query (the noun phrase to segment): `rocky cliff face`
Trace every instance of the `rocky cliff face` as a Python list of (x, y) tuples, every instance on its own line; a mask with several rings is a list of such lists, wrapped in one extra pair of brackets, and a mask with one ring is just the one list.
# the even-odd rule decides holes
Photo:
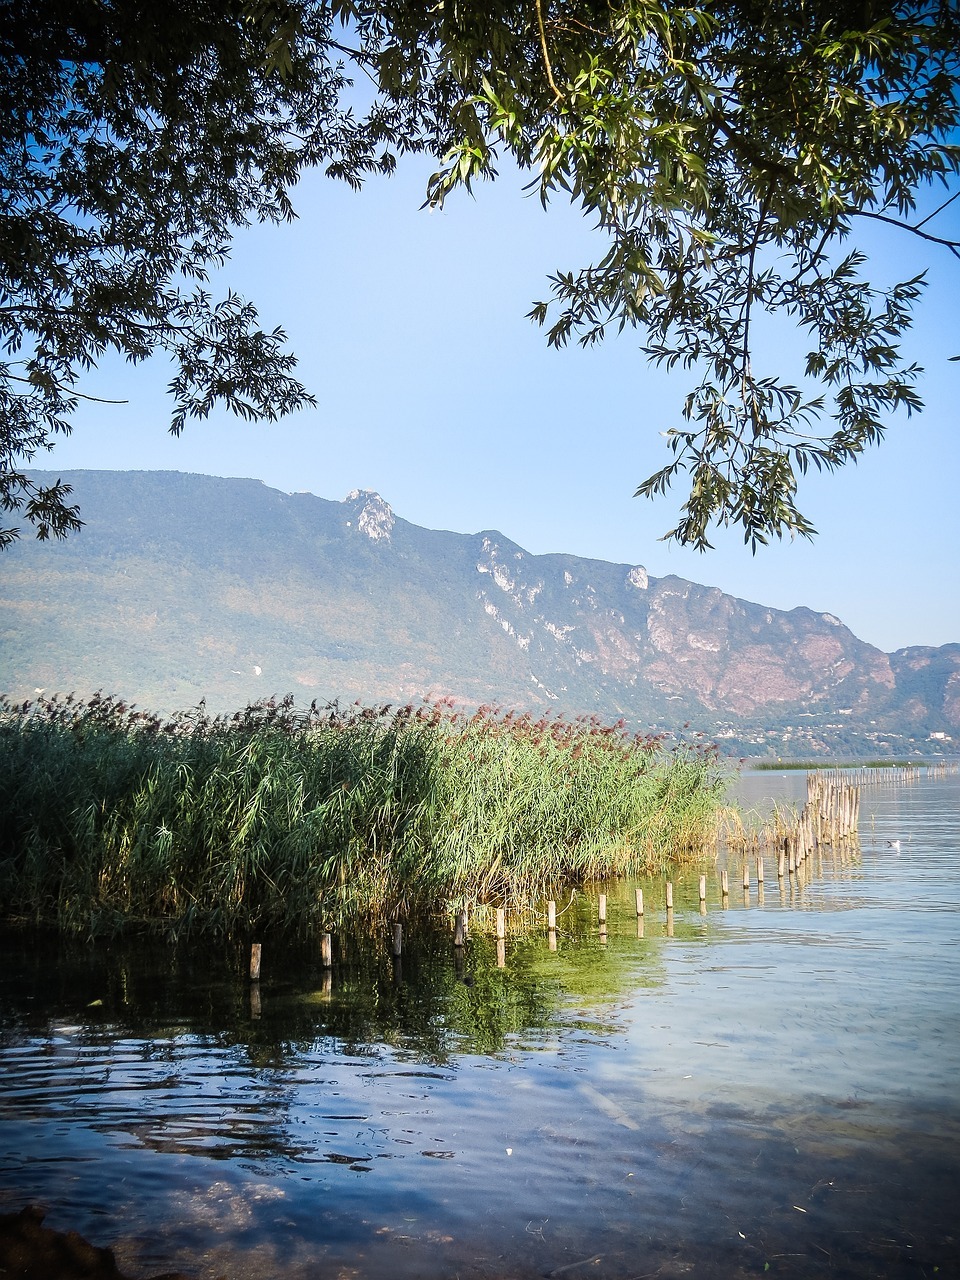
[(774, 750), (782, 743), (813, 751), (860, 737), (864, 751), (947, 740), (960, 731), (960, 645), (885, 654), (859, 640), (836, 617), (804, 609), (775, 611), (675, 577), (653, 578), (642, 568), (560, 555), (534, 556), (493, 530), (470, 536), (421, 529), (398, 518), (378, 494), (356, 489), (342, 503), (271, 490), (258, 482), (162, 473), (75, 473), (68, 475), (89, 524), (65, 544), (22, 543), (0, 557), (0, 592), (6, 622), (0, 642), (0, 685), (17, 698), (43, 689), (111, 690), (162, 710), (198, 702), (225, 709), (260, 696), (293, 691), (299, 699), (452, 697), (468, 705), (486, 701), (627, 719), (642, 728), (690, 722), (706, 732)]
[(557, 673), (588, 670), (629, 690), (645, 685), (667, 699), (674, 698), (737, 717), (750, 716), (771, 705), (818, 706), (850, 712), (867, 709), (896, 684), (889, 657), (858, 640), (837, 618), (800, 608), (789, 613), (767, 609), (675, 577), (652, 580), (642, 566), (615, 566), (561, 557), (532, 557), (490, 535), (483, 535), (477, 564), (483, 608), (530, 659), (533, 676), (557, 682)]
[[(344, 505), (354, 514), (356, 530), (374, 542), (389, 541), (396, 519), (390, 506), (374, 491), (356, 489), (348, 494)], [(348, 527), (353, 527), (354, 521), (347, 521)]]

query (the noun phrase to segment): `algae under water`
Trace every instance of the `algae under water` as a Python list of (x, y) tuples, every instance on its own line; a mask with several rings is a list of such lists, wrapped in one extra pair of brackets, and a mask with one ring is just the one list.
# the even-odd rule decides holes
[[(201, 1280), (330, 1277), (676, 1277), (792, 1276), (917, 1277), (960, 1272), (957, 1202), (960, 1160), (960, 779), (950, 777), (864, 791), (859, 853), (824, 857), (782, 883), (768, 867), (763, 894), (732, 892), (724, 909), (711, 867), (705, 915), (698, 910), (697, 867), (677, 875), (672, 920), (661, 910), (663, 882), (642, 881), (647, 908), (639, 938), (632, 883), (609, 886), (606, 942), (597, 934), (595, 894), (582, 893), (562, 918), (555, 952), (542, 932), (508, 938), (503, 969), (492, 938), (473, 935), (458, 961), (448, 937), (410, 938), (398, 972), (385, 945), (340, 938), (329, 979), (311, 950), (264, 946), (263, 977), (254, 1002), (237, 951), (138, 944), (82, 945), (7, 934), (0, 944), (0, 1211), (42, 1204), (50, 1226), (111, 1246), (130, 1275), (178, 1269)], [(756, 794), (797, 796), (804, 777), (766, 775), (741, 784)]]

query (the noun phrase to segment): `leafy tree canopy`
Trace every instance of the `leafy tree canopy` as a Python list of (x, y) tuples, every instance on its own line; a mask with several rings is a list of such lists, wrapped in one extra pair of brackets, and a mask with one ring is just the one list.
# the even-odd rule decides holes
[[(571, 198), (595, 218), (603, 250), (596, 264), (552, 276), (549, 297), (531, 310), (556, 346), (634, 327), (650, 361), (688, 370), (692, 388), (668, 438), (671, 460), (636, 491), (658, 495), (681, 477), (690, 488), (672, 537), (703, 549), (714, 523), (738, 524), (750, 544), (814, 530), (795, 502), (798, 478), (810, 468), (835, 469), (881, 438), (892, 411), (917, 409), (919, 369), (900, 350), (923, 279), (877, 284), (855, 233), (870, 219), (892, 224), (960, 259), (960, 240), (940, 230), (960, 161), (960, 8), (955, 0), (704, 0), (684, 6), (644, 0), (412, 0), (182, 0), (174, 7), (133, 0), (0, 0), (0, 504), (31, 521), (40, 537), (64, 534), (80, 522), (65, 486), (37, 488), (21, 468), (69, 427), (86, 371), (109, 349), (136, 363), (159, 349), (174, 359), (172, 432), (221, 403), (244, 417), (271, 419), (311, 403), (280, 329), (264, 333), (252, 304), (232, 294), (215, 300), (207, 285), (239, 225), (294, 216), (289, 192), (306, 166), (357, 185), (372, 171), (389, 172), (404, 152), (427, 152), (438, 160), (426, 197), (433, 204), (494, 174), (501, 154), (527, 171), (543, 202)], [(807, 339), (806, 365), (790, 378), (753, 372), (752, 337), (762, 313), (783, 314)], [(353, 110), (352, 80), (372, 85), (366, 110)]]

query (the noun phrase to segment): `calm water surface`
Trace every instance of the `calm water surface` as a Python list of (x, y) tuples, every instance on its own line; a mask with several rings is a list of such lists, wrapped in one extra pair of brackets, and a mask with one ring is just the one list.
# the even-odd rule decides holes
[[(42, 1203), (51, 1225), (111, 1246), (131, 1275), (179, 1268), (201, 1279), (426, 1277), (734, 1277), (745, 1276), (940, 1277), (960, 1275), (960, 781), (954, 776), (864, 790), (860, 850), (824, 859), (779, 885), (774, 864), (744, 898), (737, 867), (725, 909), (711, 866), (706, 914), (698, 909), (697, 870), (677, 879), (672, 921), (662, 911), (663, 884), (643, 882), (647, 910), (639, 938), (632, 885), (608, 886), (610, 917), (606, 942), (597, 935), (595, 898), (581, 894), (563, 915), (556, 952), (542, 935), (508, 940), (505, 968), (497, 968), (494, 941), (474, 935), (459, 967), (446, 938), (411, 948), (397, 974), (383, 946), (341, 945), (329, 990), (314, 954), (265, 946), (259, 1009), (251, 1003), (239, 953), (147, 947), (73, 947), (0, 938), (0, 1210)], [(771, 794), (800, 799), (804, 776), (761, 774), (741, 779), (744, 801), (763, 806)]]

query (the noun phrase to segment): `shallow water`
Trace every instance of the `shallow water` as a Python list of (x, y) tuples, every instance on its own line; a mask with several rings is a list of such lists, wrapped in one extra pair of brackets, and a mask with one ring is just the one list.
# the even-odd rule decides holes
[[(493, 940), (474, 935), (458, 970), (448, 939), (424, 939), (395, 974), (385, 948), (341, 944), (328, 991), (315, 954), (265, 945), (259, 1009), (251, 1003), (239, 953), (148, 947), (71, 947), (4, 938), (0, 956), (0, 1209), (44, 1203), (49, 1224), (112, 1246), (130, 1273), (181, 1269), (199, 1277), (502, 1277), (787, 1276), (908, 1277), (960, 1275), (960, 913), (960, 780), (955, 776), (864, 790), (860, 851), (823, 859), (778, 885), (775, 865), (745, 899), (733, 874), (726, 909), (711, 867), (705, 916), (698, 909), (697, 870), (676, 879), (673, 919), (662, 910), (663, 884), (643, 882), (647, 911), (639, 938), (632, 885), (610, 886), (607, 942), (597, 936), (595, 896), (584, 894), (563, 914), (555, 953), (542, 935), (507, 940), (506, 967), (498, 970)], [(772, 792), (799, 798), (804, 776), (760, 774), (741, 780), (749, 804)]]

